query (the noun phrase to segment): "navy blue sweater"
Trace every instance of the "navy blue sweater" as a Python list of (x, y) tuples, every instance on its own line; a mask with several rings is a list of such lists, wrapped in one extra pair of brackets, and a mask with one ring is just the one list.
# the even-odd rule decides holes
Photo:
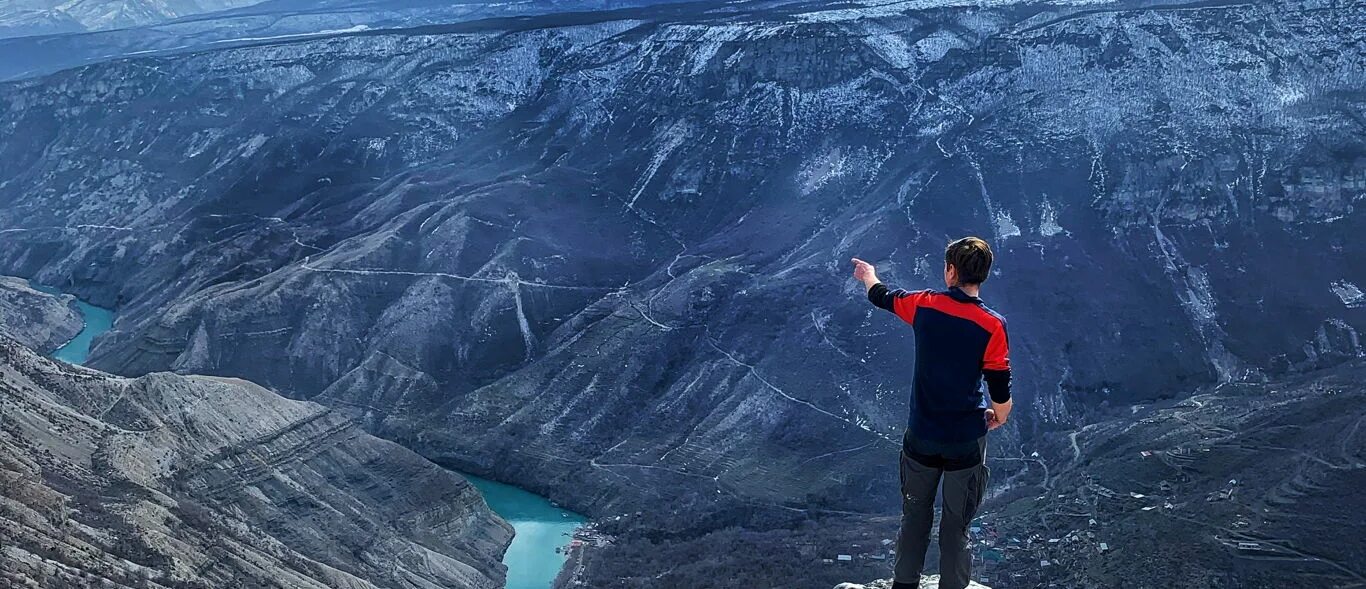
[(916, 337), (915, 369), (908, 426), (915, 437), (936, 442), (964, 442), (984, 436), (987, 430), (984, 413), (988, 405), (982, 386), (984, 380), (992, 401), (1003, 403), (1010, 399), (1010, 369), (1005, 319), (985, 306), (982, 301), (955, 287), (943, 292), (890, 290), (879, 282), (868, 291), (868, 298), (874, 305), (892, 312), (912, 326)]

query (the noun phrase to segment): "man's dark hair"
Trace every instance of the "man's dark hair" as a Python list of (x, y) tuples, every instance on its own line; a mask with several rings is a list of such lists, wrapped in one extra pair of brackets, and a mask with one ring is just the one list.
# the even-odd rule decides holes
[(993, 253), (988, 243), (977, 237), (967, 237), (950, 242), (945, 250), (945, 262), (956, 269), (960, 284), (975, 285), (984, 282), (988, 277), (993, 260)]

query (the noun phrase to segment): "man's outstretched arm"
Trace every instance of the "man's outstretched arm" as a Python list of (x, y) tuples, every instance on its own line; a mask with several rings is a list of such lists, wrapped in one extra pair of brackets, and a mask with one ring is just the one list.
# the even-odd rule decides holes
[(876, 306), (894, 312), (893, 298), (887, 288), (880, 281), (877, 276), (873, 265), (858, 258), (851, 258), (854, 265), (854, 278), (862, 282), (870, 302)]
[(897, 315), (909, 323), (913, 321), (915, 306), (912, 294), (902, 290), (891, 290), (881, 283), (877, 276), (873, 265), (857, 258), (853, 258), (854, 270), (854, 278), (863, 283), (869, 300), (874, 305)]
[(854, 278), (862, 282), (866, 290), (870, 290), (880, 282), (876, 274), (874, 266), (867, 262), (857, 258), (852, 258), (851, 260), (854, 266)]

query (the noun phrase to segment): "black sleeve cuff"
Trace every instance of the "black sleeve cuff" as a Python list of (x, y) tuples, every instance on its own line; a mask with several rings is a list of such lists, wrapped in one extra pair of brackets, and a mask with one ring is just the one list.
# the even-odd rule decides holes
[(890, 312), (894, 312), (893, 301), (895, 297), (883, 283), (877, 283), (868, 290), (867, 296), (870, 302), (874, 305)]
[(984, 370), (983, 375), (987, 385), (989, 395), (993, 403), (1007, 403), (1011, 398), (1010, 388), (1011, 382), (1011, 374), (1010, 370)]

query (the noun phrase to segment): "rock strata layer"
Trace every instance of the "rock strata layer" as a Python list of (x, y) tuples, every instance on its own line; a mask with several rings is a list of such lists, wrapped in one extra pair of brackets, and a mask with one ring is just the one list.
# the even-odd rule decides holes
[(274, 587), (293, 589), (346, 589), (463, 587), (481, 589), (501, 588), (505, 572), (499, 561), (512, 529), (492, 513), (471, 484), (390, 442), (369, 436), (344, 416), (314, 403), (291, 401), (254, 384), (236, 379), (159, 373), (128, 380), (42, 358), (11, 339), (0, 337), (0, 587)]
[(0, 275), (0, 332), (39, 352), (49, 353), (66, 343), (82, 329), (83, 321), (80, 312), (76, 307), (74, 297), (67, 295), (56, 295), (36, 290), (23, 279)]

